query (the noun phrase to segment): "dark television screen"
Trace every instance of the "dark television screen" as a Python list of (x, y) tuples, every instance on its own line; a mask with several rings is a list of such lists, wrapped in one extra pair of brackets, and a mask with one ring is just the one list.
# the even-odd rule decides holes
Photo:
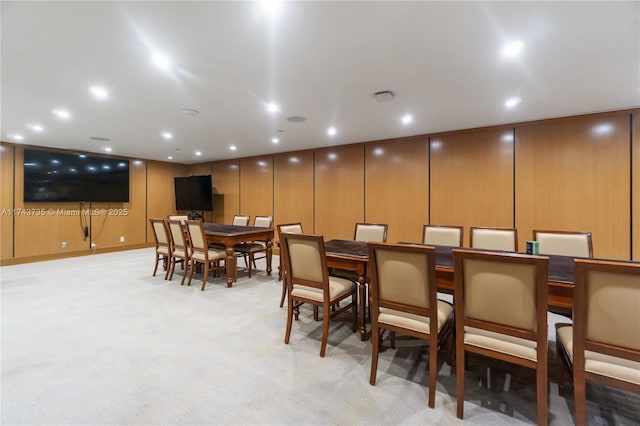
[(129, 161), (120, 159), (90, 156), (82, 154), (72, 154), (48, 151), (24, 149), (24, 202), (129, 202)]
[(212, 183), (212, 175), (197, 176), (179, 177), (174, 178), (176, 202), (176, 210), (181, 211), (213, 211), (212, 194), (213, 190)]

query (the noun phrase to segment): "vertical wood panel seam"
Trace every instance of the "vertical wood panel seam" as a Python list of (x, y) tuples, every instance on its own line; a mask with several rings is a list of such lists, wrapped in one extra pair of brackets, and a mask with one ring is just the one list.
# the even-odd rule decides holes
[(633, 161), (633, 114), (629, 113), (629, 162), (630, 172), (629, 177), (630, 181), (629, 196), (630, 194), (629, 203), (630, 212), (629, 221), (629, 239), (630, 245), (629, 260), (633, 260), (633, 256), (634, 254), (633, 250), (634, 246), (633, 232), (634, 228), (633, 225), (634, 221), (633, 217), (633, 208), (634, 200), (633, 193), (634, 189), (633, 178), (634, 174)]
[[(16, 193), (16, 169), (17, 171), (16, 162), (16, 147), (12, 145), (12, 155), (13, 173), (12, 196), (12, 212), (15, 212), (16, 204), (16, 199), (15, 201)], [(16, 253), (16, 215), (12, 213), (12, 258), (16, 257), (15, 251)]]
[(431, 136), (428, 136), (427, 141), (428, 146), (427, 153), (427, 168), (428, 166), (427, 181), (428, 194), (427, 203), (427, 223), (431, 225), (431, 196), (432, 192), (431, 183)]
[(366, 150), (364, 144), (362, 148), (363, 162), (363, 212), (363, 222), (367, 223), (367, 217), (366, 212), (367, 214), (366, 203), (366, 194), (367, 196), (366, 187), (366, 178), (367, 174), (366, 169), (367, 171)]
[(272, 198), (271, 209), (271, 214), (272, 218), (275, 217), (275, 155), (271, 155), (272, 165), (272, 195), (271, 200)]
[(516, 131), (514, 126), (512, 129), (512, 151), (513, 155), (512, 164), (512, 197), (513, 208), (512, 215), (512, 228), (516, 229)]
[(316, 232), (316, 151), (314, 150), (312, 154), (312, 233), (315, 234)]

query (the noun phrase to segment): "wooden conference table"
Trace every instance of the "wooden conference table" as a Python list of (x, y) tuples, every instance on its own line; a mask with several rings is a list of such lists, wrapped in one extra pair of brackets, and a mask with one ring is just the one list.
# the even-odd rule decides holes
[[(328, 267), (352, 271), (358, 274), (359, 320), (359, 330), (362, 340), (366, 339), (365, 317), (366, 307), (366, 287), (368, 272), (368, 249), (366, 241), (340, 240), (335, 239), (324, 242)], [(548, 300), (548, 305), (564, 308), (573, 308), (573, 285), (574, 257), (553, 255), (544, 255), (549, 257), (549, 264), (548, 281), (549, 285)], [(453, 261), (453, 249), (469, 249), (464, 247), (434, 246), (436, 253), (436, 279), (438, 289), (453, 292), (455, 287)], [(417, 244), (402, 242), (400, 244)]]
[(210, 223), (204, 223), (203, 226), (207, 242), (224, 245), (226, 249), (226, 256), (225, 263), (227, 287), (231, 287), (236, 277), (236, 256), (233, 246), (238, 243), (257, 241), (265, 241), (267, 246), (266, 254), (267, 274), (271, 276), (272, 254), (272, 250), (275, 228), (269, 228), (246, 226), (240, 226)]

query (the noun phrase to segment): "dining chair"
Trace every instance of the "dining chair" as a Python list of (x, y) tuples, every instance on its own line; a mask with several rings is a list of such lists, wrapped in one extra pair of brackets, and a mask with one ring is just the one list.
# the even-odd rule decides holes
[(538, 241), (538, 246), (539, 254), (561, 255), (585, 258), (593, 258), (593, 248), (591, 232), (550, 231), (546, 230), (533, 230), (533, 240)]
[(172, 249), (170, 257), (170, 272), (167, 280), (172, 280), (176, 264), (181, 262), (183, 269), (183, 276), (180, 284), (183, 285), (187, 273), (190, 260), (190, 247), (186, 229), (180, 220), (168, 220), (167, 223), (169, 228), (171, 239), (171, 245)]
[[(284, 233), (303, 234), (303, 229), (302, 225), (299, 221), (298, 223), (281, 224), (277, 225), (277, 229), (278, 235)], [(282, 280), (283, 278), (283, 258), (281, 248), (281, 244), (278, 240), (276, 244), (279, 249), (279, 259), (278, 276), (278, 280)], [(282, 291), (279, 308), (283, 308), (284, 303), (287, 292), (287, 286), (285, 281), (283, 279)]]
[(453, 305), (437, 298), (435, 262), (435, 248), (431, 246), (402, 245), (368, 242), (370, 272), (371, 334), (372, 351), (370, 384), (375, 386), (382, 331), (386, 330), (392, 333), (399, 333), (425, 340), (429, 343), (429, 383), (428, 406), (434, 408), (437, 372), (437, 357), (438, 349), (448, 342), (450, 362), (453, 333)]
[(202, 222), (200, 221), (186, 220), (188, 239), (190, 243), (191, 252), (190, 261), (190, 269), (188, 285), (190, 286), (193, 276), (197, 264), (202, 264), (204, 268), (203, 275), (203, 280), (201, 290), (204, 291), (210, 270), (217, 272), (226, 268), (219, 263), (225, 260), (226, 256), (225, 250), (215, 249), (208, 246)]
[(163, 219), (149, 218), (152, 227), (155, 243), (155, 263), (152, 276), (155, 276), (157, 271), (158, 265), (162, 259), (165, 271), (165, 278), (166, 280), (169, 272), (170, 257), (172, 249), (171, 244), (171, 239), (166, 223)]
[(518, 247), (517, 229), (510, 228), (470, 227), (470, 244), (472, 248), (476, 248), (488, 250), (498, 250), (516, 252)]
[(556, 324), (556, 346), (559, 362), (565, 365), (573, 380), (575, 419), (577, 425), (587, 425), (586, 382), (588, 380), (640, 394), (640, 263), (636, 262), (575, 259), (573, 319), (573, 324)]
[(509, 253), (499, 253), (474, 250), (454, 249), (455, 303), (457, 401), (457, 416), (463, 419), (465, 382), (466, 353), (473, 353), (530, 368), (536, 370), (537, 398), (537, 424), (547, 425), (548, 385), (548, 350), (547, 333), (548, 257)]
[[(288, 299), (287, 322), (284, 343), (289, 344), (294, 315), (298, 319), (299, 308), (306, 303), (311, 305), (315, 308), (323, 308), (322, 342), (320, 352), (321, 357), (325, 357), (330, 320), (348, 310), (352, 309), (352, 331), (357, 331), (357, 294), (355, 282), (349, 280), (328, 275), (326, 255), (323, 237), (319, 235), (281, 233), (280, 237), (284, 256), (284, 279), (288, 287)], [(331, 307), (351, 296), (350, 303), (334, 311)]]
[(232, 225), (237, 226), (248, 226), (250, 220), (250, 216), (248, 215), (235, 215), (232, 222)]
[(463, 240), (464, 226), (426, 225), (423, 226), (423, 235), (422, 242), (425, 244), (429, 244), (446, 246), (461, 247), (463, 244)]
[[(234, 245), (234, 251), (238, 252), (238, 257), (243, 257), (245, 264), (248, 269), (248, 277), (251, 279), (252, 265), (254, 269), (256, 266), (255, 260), (266, 257), (266, 254), (261, 257), (256, 257), (256, 253), (266, 253), (267, 250), (267, 241), (253, 241)], [(253, 227), (272, 228), (273, 224), (273, 220), (272, 216), (255, 216)]]
[(355, 227), (354, 236), (354, 240), (358, 241), (386, 242), (387, 236), (388, 224), (359, 223), (356, 223)]

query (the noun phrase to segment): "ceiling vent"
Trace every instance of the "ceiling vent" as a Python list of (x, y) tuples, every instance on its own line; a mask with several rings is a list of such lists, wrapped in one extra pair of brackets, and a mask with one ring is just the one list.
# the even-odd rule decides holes
[(394, 93), (391, 91), (386, 90), (388, 91), (380, 91), (373, 94), (374, 98), (379, 102), (387, 102), (391, 101), (394, 97)]

